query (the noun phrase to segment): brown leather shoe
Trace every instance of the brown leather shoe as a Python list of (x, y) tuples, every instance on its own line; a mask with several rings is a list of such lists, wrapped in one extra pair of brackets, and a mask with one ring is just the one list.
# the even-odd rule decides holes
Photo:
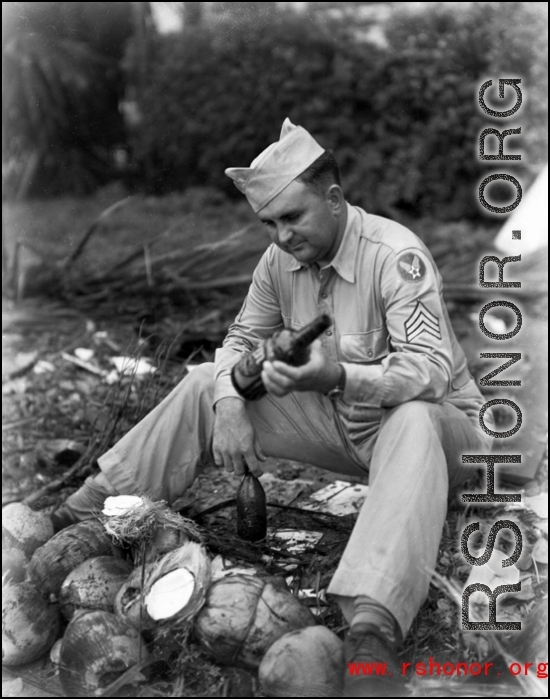
[(407, 696), (408, 692), (395, 646), (382, 634), (378, 628), (370, 624), (356, 624), (351, 627), (346, 638), (344, 647), (346, 663), (346, 672), (344, 684), (344, 697), (392, 697)]

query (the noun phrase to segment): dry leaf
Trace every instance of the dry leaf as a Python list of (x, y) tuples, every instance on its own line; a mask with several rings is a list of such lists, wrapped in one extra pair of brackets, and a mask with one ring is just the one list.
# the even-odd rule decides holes
[(544, 564), (548, 565), (548, 542), (545, 538), (541, 537), (536, 543), (533, 549), (532, 554), (533, 559), (538, 563)]

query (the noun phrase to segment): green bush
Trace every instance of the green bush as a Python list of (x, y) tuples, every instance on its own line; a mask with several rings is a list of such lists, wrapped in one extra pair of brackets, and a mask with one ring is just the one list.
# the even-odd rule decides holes
[[(444, 220), (480, 217), (481, 211), (475, 200), (475, 183), (490, 171), (477, 157), (477, 137), (484, 127), (507, 128), (483, 115), (477, 103), (477, 90), (486, 78), (521, 77), (524, 90), (534, 89), (535, 67), (540, 65), (541, 29), (533, 20), (533, 11), (523, 3), (481, 3), (462, 13), (438, 6), (421, 13), (395, 13), (386, 28), (387, 46), (376, 45), (360, 39), (352, 26), (291, 13), (276, 14), (261, 25), (245, 19), (226, 25), (218, 24), (190, 35), (155, 37), (149, 49), (151, 76), (140, 107), (143, 121), (133, 150), (147, 189), (157, 193), (205, 184), (223, 188), (229, 195), (238, 194), (223, 172), (228, 166), (247, 166), (258, 153), (276, 139), (285, 116), (309, 129), (324, 147), (333, 149), (341, 165), (348, 199), (374, 212), (395, 216), (429, 216)], [(517, 125), (543, 133), (544, 111), (528, 102)], [(521, 22), (521, 40), (507, 41), (512, 29)], [(519, 75), (501, 75), (501, 71), (519, 71)], [(525, 165), (513, 163), (516, 173)]]
[(124, 90), (125, 77), (120, 65), (126, 40), (132, 33), (131, 8), (128, 2), (56, 2), (8, 3), (3, 4), (4, 31), (2, 36), (3, 72), (2, 115), (3, 119), (2, 142), (4, 173), (4, 196), (20, 198), (26, 196), (50, 196), (68, 192), (81, 194), (92, 191), (116, 175), (112, 163), (111, 151), (126, 139), (125, 128), (119, 106)]

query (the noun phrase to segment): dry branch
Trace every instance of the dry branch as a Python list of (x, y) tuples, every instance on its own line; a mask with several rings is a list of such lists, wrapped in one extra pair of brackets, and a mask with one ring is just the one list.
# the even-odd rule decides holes
[(89, 227), (86, 231), (75, 249), (67, 258), (63, 264), (63, 269), (66, 269), (79, 258), (89, 240), (99, 227), (102, 222), (111, 214), (135, 198), (132, 196), (128, 196), (112, 205), (100, 213), (100, 214)]

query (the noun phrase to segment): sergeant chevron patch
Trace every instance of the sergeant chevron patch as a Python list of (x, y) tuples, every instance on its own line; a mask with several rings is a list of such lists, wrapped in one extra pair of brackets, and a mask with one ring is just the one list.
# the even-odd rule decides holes
[(410, 343), (414, 341), (420, 335), (424, 332), (431, 335), (437, 339), (441, 340), (440, 324), (438, 318), (426, 308), (422, 302), (417, 301), (415, 308), (404, 324), (406, 335), (406, 341)]

